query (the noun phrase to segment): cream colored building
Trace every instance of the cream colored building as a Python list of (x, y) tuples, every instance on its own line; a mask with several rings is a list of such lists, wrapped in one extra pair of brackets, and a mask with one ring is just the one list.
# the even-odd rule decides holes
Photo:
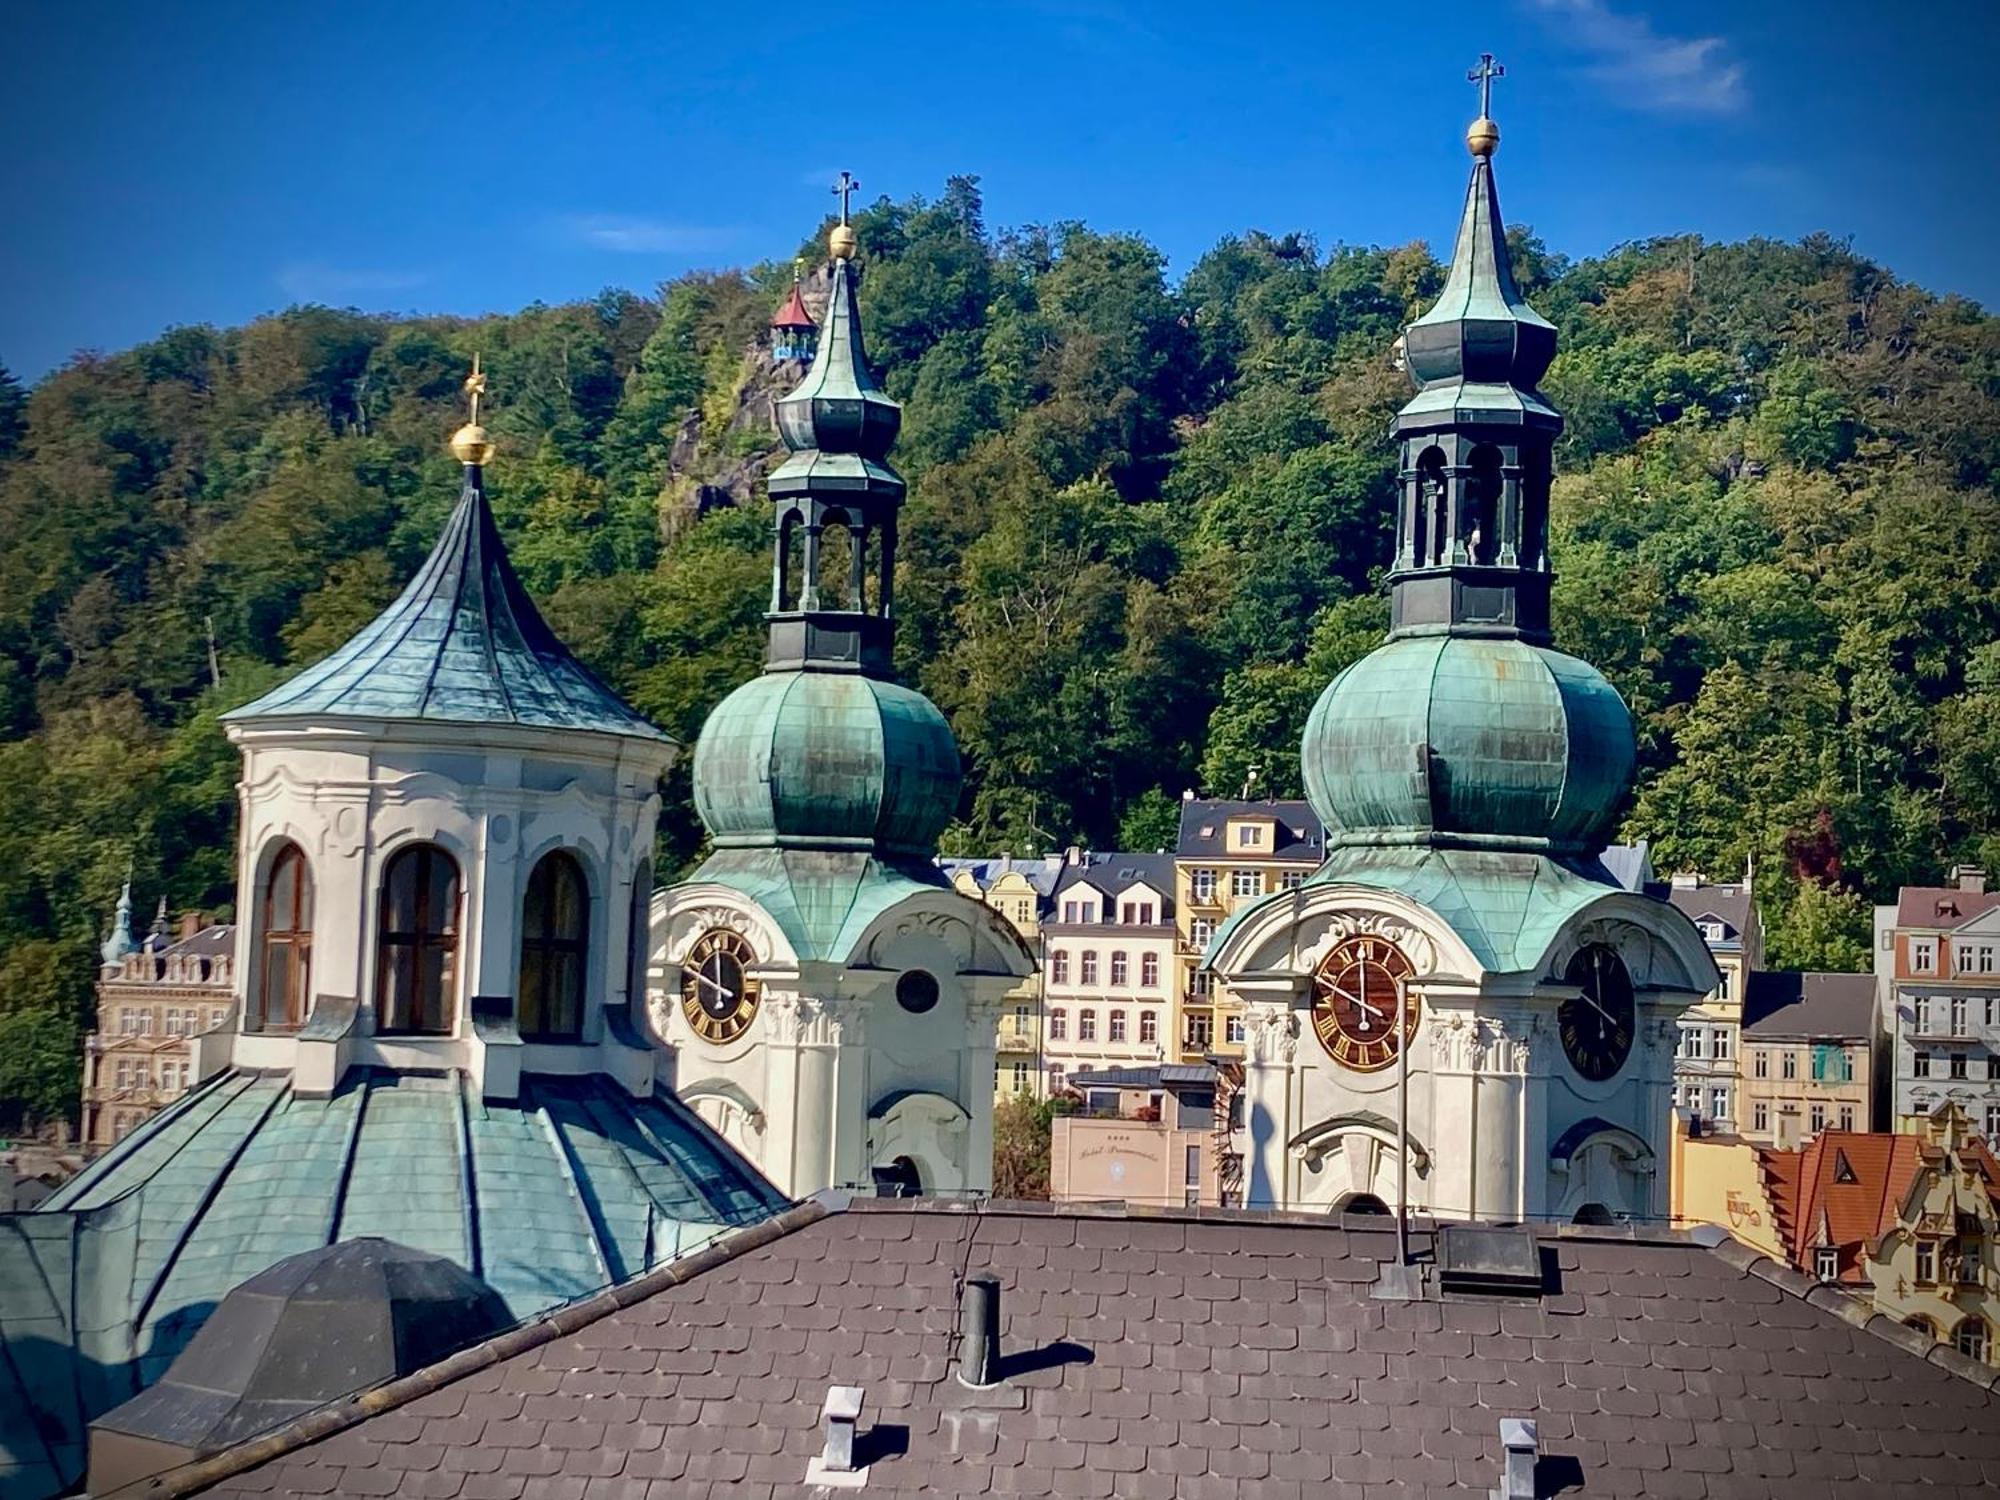
[(1708, 1130), (1726, 1133), (1742, 1127), (1739, 1066), (1743, 1004), (1750, 975), (1763, 965), (1763, 939), (1751, 881), (1708, 882), (1693, 874), (1674, 875), (1666, 892), (1668, 900), (1694, 922), (1721, 974), (1719, 986), (1682, 1016), (1675, 1060), (1675, 1104), (1698, 1118)]
[(204, 925), (199, 914), (184, 916), (177, 936), (170, 936), (164, 901), (149, 936), (135, 944), (131, 938), (129, 886), (121, 899), (113, 936), (102, 946), (95, 1029), (85, 1037), (82, 1065), (82, 1146), (93, 1155), (109, 1148), (149, 1117), (184, 1094), (197, 1078), (192, 1038), (224, 1024), (231, 1005), (235, 929), (227, 925)]
[(1912, 1180), (1891, 1202), (1892, 1218), (1871, 1248), (1865, 1266), (1878, 1310), (1987, 1365), (2000, 1366), (2000, 1212), (1995, 1196), (2000, 1190), (2000, 1165), (1961, 1107), (1947, 1102), (1925, 1119), (1918, 1165)]
[[(1067, 854), (1022, 859), (1005, 854), (991, 858), (945, 858), (938, 861), (956, 890), (993, 908), (1013, 927), (1030, 950), (1039, 955), (1042, 921), (1049, 898), (1067, 863), (1079, 856), (1074, 849)], [(995, 1099), (1022, 1095), (1041, 1097), (1047, 1092), (1043, 1055), (1042, 985), (1039, 970), (1003, 1006), (996, 1029)]]
[(1801, 1146), (1823, 1130), (1868, 1131), (1875, 1127), (1871, 1102), (1875, 1076), (1872, 1040), (1877, 987), (1873, 975), (1761, 971), (1751, 974), (1740, 1035), (1740, 1105), (1736, 1121), (1737, 1133), (1755, 1144), (1782, 1150)]
[(1179, 947), (1174, 912), (1174, 859), (1166, 854), (1078, 853), (1070, 856), (1056, 884), (1042, 929), (1043, 1075), (1050, 1092), (1062, 1091), (1079, 1071), (1140, 1067), (1171, 1060), (1176, 1037), (1174, 1005)]
[(1745, 1244), (1775, 1259), (1788, 1258), (1777, 1232), (1773, 1210), (1765, 1188), (1758, 1149), (1740, 1137), (1691, 1134), (1687, 1113), (1676, 1109), (1673, 1120), (1671, 1144), (1671, 1212), (1674, 1228), (1707, 1223), (1721, 1228)]
[(1227, 1149), (1228, 1131), (1217, 1131), (1217, 1074), (1210, 1065), (1165, 1065), (1082, 1073), (1073, 1080), (1085, 1101), (1084, 1112), (1058, 1116), (1052, 1121), (1050, 1194), (1053, 1202), (1118, 1201), (1168, 1207), (1214, 1206), (1221, 1202), (1218, 1168)]
[(1305, 801), (1233, 801), (1198, 799), (1185, 797), (1174, 864), (1175, 921), (1178, 939), (1177, 978), (1178, 1024), (1174, 1032), (1181, 1060), (1192, 1062), (1215, 1056), (1241, 1060), (1244, 1054), (1244, 1006), (1215, 975), (1200, 968), (1199, 961), (1213, 935), (1233, 912), (1274, 892), (1299, 887), (1325, 857), (1322, 822)]

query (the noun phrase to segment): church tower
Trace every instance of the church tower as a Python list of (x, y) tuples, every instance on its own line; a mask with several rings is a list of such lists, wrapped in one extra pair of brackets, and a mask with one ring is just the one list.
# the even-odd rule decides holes
[(1497, 68), (1488, 56), (1474, 72), (1483, 109), (1467, 133), (1473, 168), (1444, 291), (1403, 338), (1417, 392), (1395, 418), (1401, 456), (1390, 632), (1384, 644), (1331, 682), (1308, 719), (1301, 746), (1303, 781), (1327, 829), (1327, 860), (1306, 884), (1237, 913), (1215, 938), (1204, 961), (1251, 1004), (1242, 1174), (1252, 1206), (1387, 1208), (1399, 1201), (1446, 1218), (1654, 1218), (1667, 1212), (1665, 1157), (1677, 1015), (1715, 982), (1712, 962), (1692, 925), (1667, 904), (1622, 890), (1601, 864), (1636, 765), (1632, 717), (1596, 669), (1551, 647), (1548, 521), (1552, 450), (1562, 419), (1536, 389), (1555, 354), (1556, 330), (1525, 303), (1512, 275), (1491, 161), (1500, 137), (1487, 109)]
[(652, 1016), (657, 1033), (675, 1049), (678, 1094), (794, 1196), (836, 1185), (878, 1185), (888, 1192), (982, 1190), (990, 1185), (995, 1026), (1003, 999), (1034, 971), (1034, 959), (1008, 924), (946, 883), (935, 864), (937, 839), (957, 807), (961, 765), (948, 723), (930, 701), (892, 678), (894, 569), (905, 483), (887, 462), (902, 412), (869, 375), (856, 301), (856, 237), (846, 207), (856, 182), (842, 173), (840, 220), (831, 233), (831, 288), (810, 369), (776, 409), (789, 457), (769, 478), (775, 541), (764, 673), (724, 699), (705, 724), (693, 756), (694, 795), (714, 851), (690, 880), (662, 892), (654, 904)]

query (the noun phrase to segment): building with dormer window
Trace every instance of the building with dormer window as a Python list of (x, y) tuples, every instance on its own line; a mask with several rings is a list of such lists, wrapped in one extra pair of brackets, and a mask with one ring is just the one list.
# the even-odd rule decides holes
[(1244, 1013), (1242, 1003), (1200, 961), (1214, 934), (1236, 910), (1277, 891), (1296, 889), (1324, 858), (1323, 832), (1319, 818), (1307, 801), (1196, 799), (1190, 794), (1183, 799), (1175, 859), (1175, 907), (1179, 941), (1177, 999), (1181, 1022), (1175, 1032), (1180, 1060), (1193, 1064), (1209, 1058), (1241, 1059), (1244, 1045)]
[(1043, 925), (1042, 989), (1044, 1017), (1042, 1064), (1046, 1088), (1052, 1093), (1071, 1088), (1078, 1072), (1156, 1065), (1172, 1058), (1177, 1033), (1175, 995), (1178, 952), (1175, 904), (1175, 860), (1173, 855), (1071, 851), (1051, 896), (1050, 915)]
[(1744, 1121), (1740, 1083), (1741, 1027), (1746, 990), (1763, 961), (1762, 931), (1751, 880), (1711, 882), (1692, 874), (1676, 874), (1663, 891), (1666, 899), (1693, 921), (1717, 966), (1719, 985), (1682, 1016), (1675, 1058), (1675, 1104), (1699, 1121), (1701, 1129), (1726, 1132), (1740, 1129)]
[(1988, 892), (1985, 872), (1973, 866), (1958, 866), (1946, 887), (1903, 887), (1896, 905), (1876, 908), (1874, 924), (1878, 1027), (1885, 1040), (1891, 1119), (1896, 1129), (1914, 1129), (1942, 1103), (1956, 1104), (1988, 1141), (2000, 1140), (2000, 893)]

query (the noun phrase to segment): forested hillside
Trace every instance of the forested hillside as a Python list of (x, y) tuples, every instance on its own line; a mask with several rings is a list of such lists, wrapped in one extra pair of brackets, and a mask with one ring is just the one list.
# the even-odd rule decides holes
[[(444, 439), (461, 418), (459, 383), (475, 349), (491, 374), (492, 496), (522, 575), (578, 654), (690, 747), (707, 710), (758, 664), (768, 519), (755, 481), (772, 447), (769, 365), (753, 348), (790, 275), (789, 254), (761, 267), (489, 319), (391, 319), (307, 306), (233, 330), (181, 327), (124, 354), (81, 358), (28, 390), (0, 380), (0, 1123), (69, 1109), (95, 953), (129, 863), (141, 901), (218, 908), (230, 903), (235, 760), (215, 716), (337, 644), (392, 597), (425, 553), (458, 490)], [(1442, 278), (1427, 248), (1335, 249), (1254, 232), (1227, 238), (1175, 283), (1151, 245), (1075, 224), (990, 234), (973, 179), (954, 179), (938, 201), (879, 202), (857, 218), (871, 362), (906, 412), (896, 463), (912, 482), (899, 587), (901, 668), (949, 714), (969, 768), (955, 851), (1166, 842), (1181, 790), (1297, 792), (1296, 739), (1319, 688), (1379, 638), (1393, 482), (1387, 419), (1409, 392), (1389, 350)], [(1563, 342), (1544, 389), (1567, 415), (1554, 533), (1559, 644), (1603, 668), (1638, 716), (1643, 770), (1626, 831), (1653, 839), (1658, 866), (1732, 875), (1755, 855), (1774, 965), (1862, 966), (1868, 903), (1963, 856), (2000, 866), (2000, 324), (1970, 303), (1923, 293), (1829, 239), (1721, 245), (1669, 238), (1575, 263), (1516, 233), (1516, 272)], [(661, 869), (673, 871), (699, 850), (683, 764), (670, 788)]]

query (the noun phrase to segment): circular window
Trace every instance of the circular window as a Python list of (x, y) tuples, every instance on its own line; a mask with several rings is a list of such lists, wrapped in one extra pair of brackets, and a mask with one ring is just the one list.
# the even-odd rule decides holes
[(896, 1000), (903, 1009), (913, 1014), (922, 1014), (934, 1008), (939, 998), (939, 985), (935, 977), (927, 971), (911, 970), (901, 975), (896, 986)]

